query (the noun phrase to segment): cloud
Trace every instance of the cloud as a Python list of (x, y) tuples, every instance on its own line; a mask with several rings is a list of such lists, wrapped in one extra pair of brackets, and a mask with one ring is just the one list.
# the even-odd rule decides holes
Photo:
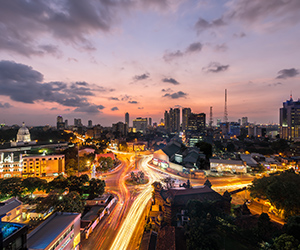
[(202, 47), (203, 47), (201, 43), (200, 42), (196, 42), (191, 44), (187, 47), (186, 52), (187, 53), (191, 53), (201, 51)]
[(133, 104), (137, 104), (139, 102), (135, 101), (128, 101), (128, 103)]
[(174, 91), (170, 88), (166, 89), (163, 89), (160, 91), (165, 92), (172, 92)]
[(242, 38), (246, 36), (247, 35), (243, 32), (239, 32), (241, 33), (234, 33), (233, 36), (237, 38)]
[(299, 70), (298, 70), (294, 68), (289, 68), (291, 69), (283, 69), (278, 72), (279, 75), (275, 78), (278, 79), (284, 79), (294, 77), (299, 74)]
[(201, 51), (203, 46), (200, 42), (196, 42), (191, 44), (182, 52), (181, 50), (178, 50), (174, 52), (166, 51), (163, 56), (163, 59), (167, 62), (169, 62), (173, 60), (187, 55), (190, 54), (196, 53)]
[(176, 105), (173, 107), (177, 108), (181, 108), (183, 106), (179, 105)]
[(74, 110), (75, 112), (90, 113), (99, 113), (99, 111), (105, 108), (103, 105), (85, 105), (87, 106), (82, 106), (77, 108)]
[(196, 23), (195, 25), (195, 29), (199, 32), (209, 29), (214, 28), (220, 27), (226, 25), (225, 20), (224, 22), (223, 18), (220, 18), (213, 20), (210, 22), (200, 17)]
[(164, 97), (170, 98), (173, 99), (186, 98), (187, 95), (188, 94), (181, 91), (177, 91), (179, 92), (176, 92), (172, 94), (168, 93), (163, 96)]
[(253, 0), (233, 0), (228, 4), (229, 10), (225, 15), (227, 19), (232, 19), (236, 21), (242, 21), (248, 25), (255, 26), (260, 29), (264, 28), (277, 30), (288, 25), (294, 25), (300, 21), (300, 0), (290, 0), (286, 1), (278, 0), (269, 1)]
[(112, 100), (119, 101), (119, 98), (115, 97), (110, 97), (107, 99)]
[(142, 110), (143, 109), (145, 108), (143, 107), (138, 107), (138, 109)]
[(165, 53), (163, 57), (164, 60), (166, 61), (170, 61), (177, 58), (181, 57), (185, 54), (179, 50), (175, 51), (177, 52), (165, 52)]
[(6, 102), (7, 103), (4, 103), (0, 102), (0, 108), (9, 108), (14, 107), (12, 105)]
[(135, 81), (139, 81), (144, 80), (150, 77), (149, 73), (145, 73), (141, 75), (137, 75), (133, 77), (134, 82)]
[(214, 50), (218, 52), (224, 52), (228, 50), (228, 46), (224, 43), (223, 44), (217, 45), (214, 47)]
[(131, 100), (131, 97), (125, 94), (125, 95), (121, 97), (122, 102), (123, 101), (126, 101)]
[(275, 87), (279, 85), (283, 85), (283, 83), (279, 82), (275, 82), (277, 83), (268, 84), (268, 86), (271, 86), (269, 87), (274, 86), (275, 86)]
[(202, 70), (208, 73), (216, 73), (228, 70), (229, 66), (230, 65), (221, 65), (220, 63), (216, 62), (211, 62), (207, 67), (203, 67)]
[(179, 85), (180, 83), (176, 80), (173, 78), (163, 78), (162, 81), (165, 82), (170, 83), (174, 85)]
[(98, 88), (91, 85), (85, 82), (76, 82), (69, 85), (63, 82), (55, 81), (57, 82), (43, 82), (44, 78), (41, 73), (26, 65), (13, 62), (14, 61), (0, 61), (0, 88), (1, 90), (0, 95), (8, 96), (13, 100), (19, 102), (32, 104), (40, 101), (56, 103), (65, 106), (76, 108), (75, 112), (81, 112), (94, 113), (102, 107), (91, 103), (87, 100), (86, 96), (94, 96), (94, 91), (98, 91)]
[(111, 111), (114, 111), (119, 110), (118, 107), (115, 107), (111, 108)]
[(57, 108), (55, 107), (53, 107), (49, 110), (54, 111), (52, 110), (57, 110)]

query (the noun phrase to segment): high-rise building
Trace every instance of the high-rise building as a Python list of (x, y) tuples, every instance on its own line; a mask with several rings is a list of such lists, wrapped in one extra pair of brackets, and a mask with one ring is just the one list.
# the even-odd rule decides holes
[(192, 131), (196, 131), (202, 133), (204, 133), (206, 128), (206, 117), (205, 113), (201, 113), (197, 114), (191, 113), (188, 120), (188, 130)]
[(74, 118), (74, 126), (82, 126), (82, 123), (80, 118), (76, 119), (78, 118)]
[(128, 131), (128, 127), (126, 123), (120, 122), (119, 122), (115, 124), (112, 124), (112, 130), (116, 135), (120, 137), (120, 136), (123, 137), (121, 136), (126, 136)]
[(299, 139), (300, 137), (300, 99), (297, 100), (299, 101), (293, 101), (292, 97), (291, 95), (290, 99), (283, 103), (283, 107), (281, 108), (280, 109), (280, 138), (290, 140)]
[(61, 116), (57, 116), (57, 129), (60, 130), (64, 130), (65, 128), (65, 123), (63, 121), (63, 117)]
[(168, 131), (170, 131), (170, 116), (168, 112), (169, 111), (165, 111), (164, 116), (164, 121), (165, 129)]
[(125, 125), (126, 123), (128, 128), (129, 126), (129, 114), (127, 111), (125, 114)]
[(149, 117), (149, 126), (152, 126), (152, 119), (153, 118)]
[(68, 128), (68, 120), (66, 118), (65, 123), (65, 128)]
[(189, 108), (183, 108), (182, 111), (182, 129), (183, 131), (187, 130), (188, 126), (188, 121), (189, 117), (191, 114), (191, 109)]
[(88, 120), (88, 127), (91, 128), (92, 126), (92, 120)]
[(248, 124), (248, 117), (242, 117), (242, 126), (247, 126)]
[(173, 132), (179, 132), (180, 130), (180, 110), (179, 108), (175, 108), (173, 111), (173, 120), (172, 118), (173, 125), (172, 123)]
[(148, 125), (148, 120), (147, 118), (143, 118), (139, 117), (133, 120), (133, 128), (137, 129), (135, 130), (143, 133), (145, 133)]

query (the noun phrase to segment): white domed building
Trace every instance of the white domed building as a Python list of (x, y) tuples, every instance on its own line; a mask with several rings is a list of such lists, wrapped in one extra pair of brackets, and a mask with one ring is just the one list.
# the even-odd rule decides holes
[(23, 121), (22, 127), (18, 130), (17, 137), (17, 142), (25, 142), (23, 143), (29, 142), (31, 141), (29, 129), (26, 127), (24, 122)]

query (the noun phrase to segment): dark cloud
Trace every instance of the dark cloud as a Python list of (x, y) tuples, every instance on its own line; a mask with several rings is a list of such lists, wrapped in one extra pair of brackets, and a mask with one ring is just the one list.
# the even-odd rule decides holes
[(195, 42), (197, 43), (193, 43), (188, 46), (186, 50), (186, 53), (191, 53), (201, 51), (202, 48), (202, 44), (199, 42)]
[(225, 20), (224, 22), (223, 18), (216, 19), (210, 22), (200, 17), (195, 25), (195, 29), (199, 32), (203, 31), (207, 29), (214, 28), (226, 25)]
[(0, 102), (0, 108), (9, 108), (14, 107), (12, 105), (6, 102), (7, 103), (4, 103)]
[(137, 104), (139, 102), (135, 101), (128, 101), (128, 103), (133, 104)]
[(166, 88), (168, 89), (163, 89), (160, 91), (165, 92), (172, 92), (174, 91), (170, 88)]
[(123, 101), (127, 101), (131, 99), (131, 97), (127, 95), (125, 95), (121, 97), (122, 102)]
[(138, 109), (142, 110), (143, 109), (145, 108), (143, 107), (138, 107)]
[(203, 67), (202, 70), (208, 73), (216, 73), (228, 70), (229, 66), (230, 65), (221, 65), (220, 63), (216, 62), (211, 62), (207, 67)]
[(119, 101), (119, 98), (115, 97), (110, 97), (107, 99), (112, 100)]
[(298, 70), (294, 68), (289, 68), (291, 69), (283, 69), (278, 72), (279, 75), (275, 78), (278, 79), (284, 79), (294, 77), (299, 74), (299, 70)]
[(119, 110), (118, 107), (115, 107), (111, 108), (111, 111), (114, 111)]
[(181, 108), (183, 106), (179, 105), (176, 105), (173, 107), (177, 108)]
[(185, 54), (179, 50), (175, 51), (177, 52), (166, 52), (163, 57), (164, 60), (166, 61), (170, 61), (177, 58), (181, 57)]
[(168, 93), (163, 96), (163, 97), (167, 97), (172, 99), (185, 98), (186, 98), (187, 95), (188, 94), (181, 91), (177, 91), (179, 92), (176, 92), (172, 94)]
[(64, 106), (77, 108), (76, 111), (81, 112), (95, 113), (100, 107), (88, 101), (85, 96), (89, 96), (94, 95), (93, 92), (99, 89), (93, 89), (90, 84), (83, 82), (76, 82), (69, 85), (65, 83), (57, 81), (58, 82), (43, 82), (44, 77), (41, 73), (24, 64), (19, 64), (12, 61), (0, 61), (0, 95), (9, 96), (12, 100), (25, 103), (30, 103), (32, 104), (39, 101), (54, 102)]
[(58, 109), (55, 107), (54, 107), (50, 109), (51, 111), (56, 110)]
[(73, 111), (77, 112), (90, 113), (99, 113), (99, 111), (105, 108), (103, 105), (94, 105), (88, 104), (90, 105), (85, 105), (77, 108)]
[(242, 38), (246, 36), (247, 35), (243, 32), (239, 32), (241, 33), (234, 33), (233, 36), (237, 38)]
[(201, 51), (203, 46), (200, 42), (196, 42), (191, 44), (184, 50), (186, 51), (183, 52), (179, 50), (172, 52), (166, 51), (163, 57), (163, 59), (167, 62), (171, 61), (178, 58), (182, 57), (189, 54), (196, 53)]
[(280, 82), (276, 82), (276, 83), (269, 84), (267, 85), (271, 87), (274, 86), (275, 86), (275, 87), (279, 85), (283, 85), (284, 84)]
[(145, 73), (141, 75), (137, 75), (133, 77), (134, 82), (135, 81), (139, 81), (144, 80), (150, 77), (150, 74), (149, 73)]
[(245, 0), (235, 1), (235, 4), (232, 4), (229, 13), (226, 15), (230, 18), (232, 18), (247, 22), (248, 23), (259, 23), (263, 24), (265, 23), (273, 25), (275, 27), (285, 23), (294, 24), (300, 21), (300, 14), (299, 16), (300, 8), (300, 0), (291, 0), (287, 1), (277, 0), (270, 1), (252, 0), (251, 1)]
[(217, 45), (214, 47), (214, 50), (218, 52), (224, 52), (228, 50), (228, 46), (224, 43), (223, 44)]
[(179, 85), (180, 83), (176, 80), (173, 78), (163, 78), (162, 81), (165, 82), (170, 83), (174, 85)]

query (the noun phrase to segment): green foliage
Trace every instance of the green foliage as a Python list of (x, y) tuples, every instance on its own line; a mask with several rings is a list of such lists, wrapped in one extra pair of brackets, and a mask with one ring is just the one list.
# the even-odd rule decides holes
[(21, 196), (24, 191), (24, 189), (22, 185), (22, 179), (18, 177), (13, 177), (11, 178), (5, 179), (1, 179), (0, 182), (0, 193), (5, 197), (17, 196)]
[(296, 250), (300, 248), (299, 241), (292, 236), (291, 235), (283, 234), (282, 234), (274, 240), (273, 249), (278, 250)]
[(300, 188), (299, 190), (300, 182), (300, 176), (292, 171), (287, 171), (282, 173), (259, 179), (255, 179), (252, 184), (250, 188), (251, 196), (256, 198), (267, 198), (271, 203), (274, 206), (278, 209), (283, 209), (285, 217), (287, 218), (291, 216), (300, 215), (300, 199), (296, 199), (295, 197), (300, 197)]
[(89, 195), (89, 199), (93, 199), (97, 197), (102, 195), (104, 193), (105, 189), (105, 180), (95, 179), (94, 178), (89, 181), (89, 186), (87, 192)]
[(61, 175), (60, 175), (54, 179), (50, 182), (49, 182), (47, 186), (46, 191), (48, 193), (55, 190), (60, 193), (66, 192), (68, 183), (66, 178), (65, 178)]
[(293, 236), (295, 238), (300, 242), (300, 216), (293, 216), (295, 217), (290, 217), (284, 227), (284, 231), (288, 234)]
[(25, 189), (25, 192), (28, 192), (32, 194), (35, 190), (40, 190), (38, 191), (45, 190), (47, 187), (47, 181), (43, 179), (41, 179), (37, 177), (29, 177), (25, 179), (23, 179), (22, 183), (22, 187)]
[(98, 161), (100, 165), (96, 170), (99, 171), (107, 171), (114, 167), (115, 164), (114, 159), (113, 161), (111, 157), (100, 157)]
[(140, 171), (136, 174), (133, 172), (131, 172), (131, 181), (135, 183), (143, 183), (145, 179), (145, 175), (144, 172)]

